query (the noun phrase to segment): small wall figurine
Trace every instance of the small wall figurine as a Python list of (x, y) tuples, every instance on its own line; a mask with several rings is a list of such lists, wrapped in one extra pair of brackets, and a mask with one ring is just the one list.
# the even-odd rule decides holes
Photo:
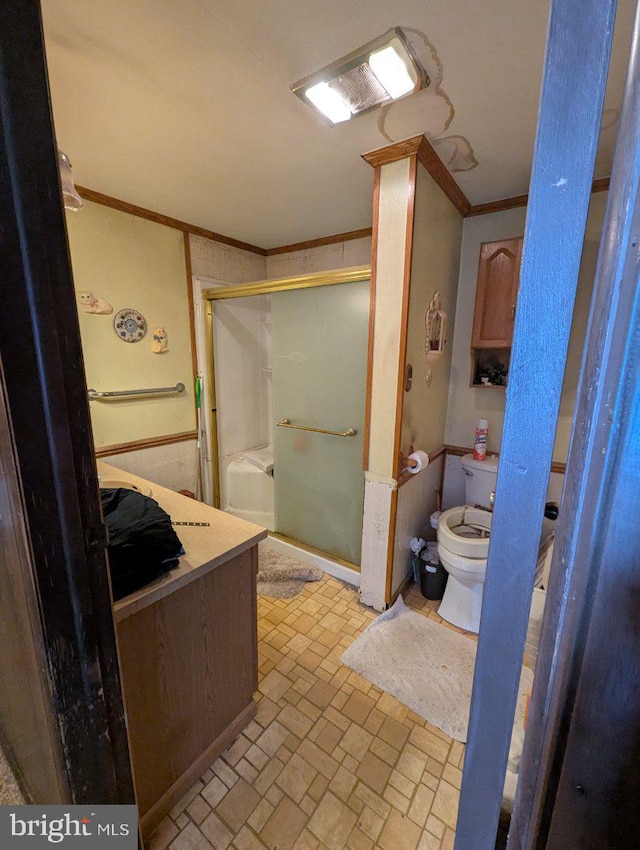
[(425, 354), (426, 366), (425, 379), (428, 387), (432, 382), (432, 365), (439, 360), (443, 352), (446, 339), (447, 316), (442, 307), (441, 295), (440, 291), (435, 291), (433, 296), (425, 313)]
[(78, 291), (78, 300), (83, 311), (87, 313), (102, 314), (111, 314), (113, 311), (113, 307), (108, 301), (99, 298), (91, 291)]
[(168, 351), (168, 338), (166, 330), (164, 327), (157, 327), (153, 329), (153, 339), (151, 347), (151, 352), (156, 354), (165, 353)]

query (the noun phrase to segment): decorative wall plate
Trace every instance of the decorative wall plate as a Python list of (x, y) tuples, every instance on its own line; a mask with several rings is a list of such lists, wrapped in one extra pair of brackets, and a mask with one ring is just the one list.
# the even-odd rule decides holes
[(131, 343), (140, 341), (145, 336), (147, 329), (146, 321), (142, 314), (131, 308), (124, 308), (117, 313), (114, 319), (114, 329), (116, 333), (123, 341)]

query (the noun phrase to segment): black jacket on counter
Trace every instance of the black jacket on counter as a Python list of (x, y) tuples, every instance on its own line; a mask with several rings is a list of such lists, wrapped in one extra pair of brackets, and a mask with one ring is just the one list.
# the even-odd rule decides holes
[(170, 517), (153, 499), (135, 491), (122, 488), (101, 488), (100, 492), (104, 517), (108, 532), (108, 553), (113, 595), (116, 600), (132, 593), (178, 565), (178, 557), (185, 553), (182, 545), (172, 526)]

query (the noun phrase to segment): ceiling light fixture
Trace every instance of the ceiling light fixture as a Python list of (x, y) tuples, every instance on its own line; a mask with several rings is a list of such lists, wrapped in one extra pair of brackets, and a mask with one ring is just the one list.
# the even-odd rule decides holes
[(348, 119), (352, 116), (352, 111), (348, 103), (342, 98), (338, 92), (333, 89), (324, 81), (312, 86), (306, 90), (305, 95), (312, 104), (324, 115), (329, 118), (332, 123), (338, 123)]
[(311, 104), (333, 124), (340, 123), (388, 102), (415, 92), (429, 85), (429, 77), (418, 61), (402, 29), (397, 27), (346, 56), (292, 85), (290, 90), (304, 101)]
[(77, 211), (83, 207), (83, 202), (75, 187), (72, 174), (71, 162), (65, 153), (58, 149), (58, 160), (62, 193), (63, 199), (64, 207), (72, 211)]

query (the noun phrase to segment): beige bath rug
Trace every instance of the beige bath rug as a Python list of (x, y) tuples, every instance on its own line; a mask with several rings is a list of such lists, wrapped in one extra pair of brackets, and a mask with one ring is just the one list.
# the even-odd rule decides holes
[(305, 563), (272, 548), (267, 540), (258, 545), (258, 563), (257, 590), (258, 594), (279, 598), (292, 598), (301, 592), (307, 582), (320, 580), (324, 573), (320, 568)]
[(0, 805), (20, 805), (26, 802), (19, 788), (12, 771), (7, 761), (1, 748), (0, 749)]
[[(342, 662), (459, 742), (466, 742), (476, 649), (476, 643), (469, 638), (408, 609), (399, 596), (393, 606), (374, 620), (342, 656)], [(529, 669), (523, 668), (519, 694), (517, 725), (522, 725), (526, 695), (532, 684), (533, 674)]]

